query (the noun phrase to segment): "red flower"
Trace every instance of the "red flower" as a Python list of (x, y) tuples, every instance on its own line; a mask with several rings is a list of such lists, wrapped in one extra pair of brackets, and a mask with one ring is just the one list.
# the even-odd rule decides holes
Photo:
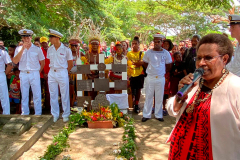
[(97, 121), (97, 118), (95, 117), (92, 118), (93, 121)]

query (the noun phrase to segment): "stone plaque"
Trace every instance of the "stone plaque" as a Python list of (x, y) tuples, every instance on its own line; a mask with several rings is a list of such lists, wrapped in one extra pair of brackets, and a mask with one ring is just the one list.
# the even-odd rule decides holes
[(84, 107), (86, 109), (87, 107), (87, 111), (91, 111), (92, 107), (91, 109), (91, 96), (85, 96), (81, 97), (77, 97), (78, 106), (80, 107)]
[(90, 74), (91, 73), (90, 69), (90, 65), (77, 65), (77, 72), (75, 73), (80, 74)]
[(110, 104), (110, 103), (107, 99), (105, 94), (98, 94), (92, 104), (92, 109), (96, 111), (99, 111), (99, 106), (109, 106)]
[(125, 64), (112, 64), (112, 72), (127, 72), (127, 65)]
[(114, 81), (115, 83), (115, 88), (113, 89), (118, 90), (127, 90), (127, 80), (116, 80)]
[(77, 91), (92, 91), (92, 80), (77, 80)]
[(103, 63), (99, 63), (101, 64), (98, 64), (98, 70), (101, 71), (105, 71), (106, 67), (107, 66)]
[(109, 91), (109, 79), (99, 79), (95, 78), (94, 81), (94, 91)]

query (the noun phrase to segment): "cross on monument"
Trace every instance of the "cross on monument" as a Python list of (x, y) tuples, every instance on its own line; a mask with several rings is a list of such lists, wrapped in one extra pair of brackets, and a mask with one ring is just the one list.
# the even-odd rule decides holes
[[(87, 100), (87, 106), (89, 111), (91, 104), (91, 97), (89, 96), (84, 96), (83, 93), (85, 91), (91, 91), (94, 87), (94, 91), (98, 91), (101, 93), (105, 93), (105, 91), (109, 91), (110, 88), (114, 88), (116, 90), (122, 90), (122, 93), (126, 93), (127, 95), (127, 60), (124, 58), (122, 59), (121, 64), (105, 64), (104, 61), (105, 59), (104, 54), (99, 54), (99, 64), (91, 64), (85, 65), (87, 64), (82, 64), (82, 62), (80, 58), (78, 58), (76, 62), (77, 66), (77, 73), (76, 71), (77, 77), (77, 92), (78, 106), (83, 106), (83, 105)], [(111, 70), (114, 72), (121, 72), (122, 74), (122, 80), (116, 80), (113, 82), (109, 82), (109, 81), (108, 77), (106, 80), (105, 75), (105, 70)], [(93, 83), (91, 79), (89, 80), (83, 80), (83, 74), (90, 74), (92, 69), (93, 70), (98, 70), (99, 72), (99, 78), (95, 78)]]

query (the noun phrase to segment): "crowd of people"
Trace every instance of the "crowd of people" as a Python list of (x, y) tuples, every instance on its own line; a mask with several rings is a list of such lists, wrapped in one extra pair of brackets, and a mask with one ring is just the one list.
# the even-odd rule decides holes
[[(106, 42), (101, 42), (99, 35), (93, 35), (89, 36), (88, 45), (75, 38), (71, 38), (67, 43), (63, 43), (59, 40), (64, 36), (59, 32), (49, 28), (49, 40), (47, 37), (35, 38), (32, 44), (32, 39), (33, 31), (25, 29), (18, 31), (23, 40), (17, 45), (10, 45), (7, 49), (2, 41), (0, 41), (1, 52), (0, 57), (0, 83), (2, 114), (10, 114), (10, 104), (14, 103), (16, 107), (16, 113), (24, 115), (29, 115), (29, 93), (33, 93), (33, 98), (35, 115), (42, 115), (42, 103), (45, 107), (50, 108), (54, 123), (59, 119), (60, 113), (58, 96), (60, 91), (63, 112), (62, 116), (65, 123), (69, 120), (70, 110), (70, 106), (74, 106), (76, 95), (76, 75), (73, 73), (77, 71), (76, 63), (79, 58), (83, 65), (92, 64), (99, 64), (99, 55), (104, 54), (106, 64), (121, 64), (123, 59), (127, 59), (128, 90), (130, 105), (136, 113), (140, 113), (139, 102), (142, 87), (145, 87), (145, 101), (143, 111), (142, 123), (152, 118), (152, 112), (158, 121), (164, 121), (163, 116), (169, 114), (177, 118), (177, 123), (169, 138), (170, 146), (169, 159), (194, 159), (197, 155), (197, 159), (236, 159), (240, 157), (239, 147), (240, 143), (239, 126), (240, 122), (239, 117), (240, 113), (239, 98), (239, 89), (240, 89), (238, 73), (240, 72), (239, 49), (238, 43), (233, 55), (234, 50), (232, 43), (225, 34), (212, 34), (206, 35), (202, 38), (198, 35), (194, 35), (189, 39), (180, 41), (179, 44), (174, 43), (163, 35), (158, 33), (153, 35), (153, 40), (149, 45), (141, 44), (139, 37), (135, 36), (132, 40), (119, 41), (111, 43), (109, 48)], [(236, 15), (229, 15), (231, 36), (240, 41), (240, 16)], [(122, 79), (122, 73), (109, 71), (104, 75), (112, 81)], [(200, 80), (193, 82), (194, 77), (193, 73), (196, 68), (202, 68), (205, 72)], [(83, 79), (88, 79), (94, 81), (95, 78), (103, 77), (97, 71), (91, 71), (91, 73), (83, 75)], [(175, 94), (185, 85), (191, 85), (190, 89), (185, 92), (181, 98)], [(83, 92), (94, 99), (98, 92), (94, 91)], [(110, 90), (111, 93), (120, 93), (122, 91)]]

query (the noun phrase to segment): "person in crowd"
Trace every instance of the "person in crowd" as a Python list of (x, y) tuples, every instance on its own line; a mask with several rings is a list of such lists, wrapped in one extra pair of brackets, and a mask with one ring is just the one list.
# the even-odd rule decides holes
[(240, 40), (240, 16), (238, 15), (231, 15), (229, 16), (230, 26), (230, 30), (229, 30), (231, 33), (231, 37), (236, 38), (238, 42), (236, 45), (236, 47), (234, 53), (234, 58), (232, 58), (232, 61), (227, 65), (227, 69), (234, 74), (238, 76), (240, 76), (240, 48), (239, 44)]
[(184, 54), (183, 58), (184, 68), (184, 74), (186, 75), (190, 73), (193, 73), (195, 71), (196, 67), (195, 63), (196, 55), (196, 49), (197, 45), (200, 40), (201, 37), (199, 35), (195, 34), (196, 35), (193, 35), (191, 40), (192, 46), (192, 47), (187, 49)]
[(140, 110), (139, 106), (138, 106), (141, 93), (141, 89), (143, 88), (144, 80), (144, 76), (142, 75), (143, 69), (142, 65), (143, 65), (144, 61), (143, 63), (142, 59), (144, 55), (144, 52), (140, 51), (139, 44), (140, 46), (140, 41), (138, 36), (135, 36), (133, 40), (132, 41), (132, 51), (129, 51), (127, 54), (128, 63), (128, 67), (130, 71), (130, 76), (129, 81), (130, 79), (130, 84), (132, 95), (132, 100), (134, 103), (134, 107), (133, 105), (134, 111), (134, 112), (139, 113), (140, 111)]
[(18, 46), (22, 46), (23, 45), (23, 41), (19, 41), (18, 44)]
[(0, 46), (3, 46), (6, 51), (8, 52), (8, 48), (4, 46), (4, 41), (0, 40)]
[[(11, 59), (12, 62), (14, 55), (15, 51), (15, 50), (17, 46), (15, 45), (10, 45), (8, 48), (8, 53)], [(7, 79), (8, 89), (10, 86), (10, 80), (12, 76), (13, 74), (14, 76), (13, 70), (11, 70), (10, 73), (7, 74)], [(13, 67), (18, 67), (18, 65), (17, 65), (13, 63), (12, 63)]]
[(171, 54), (172, 52), (172, 58), (174, 53), (179, 51), (179, 49), (178, 45), (175, 44), (172, 49)]
[[(117, 41), (115, 45), (115, 51), (116, 53), (114, 57), (111, 57), (105, 60), (105, 64), (111, 64), (109, 63), (116, 64), (122, 64), (122, 60), (127, 58), (124, 56), (123, 47), (121, 43), (122, 42)], [(111, 82), (114, 82), (116, 80), (121, 80), (122, 78), (122, 73), (120, 72), (115, 72), (109, 71), (109, 78)], [(110, 89), (111, 93), (121, 93), (121, 91), (117, 91), (117, 90)]]
[(188, 48), (186, 47), (181, 47), (180, 49), (181, 57), (183, 57), (185, 52)]
[(77, 94), (76, 87), (76, 74), (75, 74), (77, 71), (77, 66), (76, 62), (78, 57), (79, 59), (79, 52), (78, 48), (80, 44), (80, 40), (76, 38), (75, 39), (71, 39), (69, 40), (70, 48), (72, 52), (73, 60), (73, 66), (71, 70), (70, 71), (71, 74), (69, 74), (69, 78), (70, 84), (69, 83), (70, 87), (69, 85), (70, 93), (70, 107), (73, 107), (74, 103), (77, 104), (75, 103)]
[(50, 61), (47, 57), (47, 51), (49, 47), (48, 42), (48, 38), (46, 37), (41, 37), (40, 39), (41, 49), (45, 58), (45, 64), (43, 69), (40, 75), (41, 80), (42, 96), (43, 102), (46, 109), (50, 109), (50, 95), (48, 85), (48, 74), (50, 69), (49, 65), (50, 63)]
[(40, 37), (35, 37), (34, 40), (34, 45), (38, 47), (41, 47), (40, 41)]
[(148, 50), (148, 46), (145, 44), (144, 43), (144, 47), (143, 51), (146, 52)]
[(111, 56), (114, 56), (115, 54), (115, 49), (114, 51), (115, 43), (113, 42), (111, 42), (110, 46), (110, 50)]
[(59, 119), (60, 113), (58, 99), (58, 91), (60, 87), (61, 98), (63, 111), (62, 118), (63, 116), (63, 122), (65, 122), (69, 121), (70, 110), (70, 106), (69, 85), (69, 81), (68, 74), (72, 68), (73, 66), (73, 59), (71, 50), (63, 44), (60, 40), (63, 36), (61, 33), (55, 30), (51, 29), (49, 29), (49, 39), (52, 45), (48, 49), (47, 53), (47, 57), (50, 61), (49, 68), (50, 66), (50, 70), (48, 74), (48, 82), (50, 95), (51, 113), (54, 116), (53, 121), (55, 122)]
[(189, 48), (188, 47), (188, 43), (190, 42), (190, 39), (188, 37), (185, 41), (185, 47)]
[(178, 86), (179, 82), (184, 76), (183, 70), (183, 66), (181, 54), (180, 52), (175, 52), (173, 56), (174, 56), (175, 61), (173, 63), (170, 73), (170, 90), (171, 96), (176, 94), (178, 90)]
[(184, 42), (183, 40), (179, 42), (179, 49), (183, 48), (181, 47), (186, 47), (185, 44), (185, 40)]
[(129, 47), (127, 42), (125, 41), (121, 41), (123, 52), (124, 56), (127, 56), (128, 50)]
[[(203, 37), (200, 41), (197, 47), (196, 68), (204, 68), (204, 73), (200, 80), (195, 82), (187, 92), (185, 92), (181, 98), (177, 96), (173, 97), (168, 101), (167, 107), (169, 115), (176, 117), (177, 122), (168, 140), (170, 143), (169, 159), (201, 159), (232, 160), (239, 159), (240, 155), (239, 145), (240, 143), (240, 122), (239, 118), (240, 112), (239, 94), (240, 86), (239, 82), (240, 78), (227, 70), (226, 65), (230, 62), (233, 51), (233, 47), (230, 40), (222, 34), (210, 34)], [(193, 78), (193, 74), (191, 73), (182, 79), (179, 83), (178, 89), (180, 89), (185, 85), (191, 85)]]
[[(166, 116), (167, 114), (167, 112), (165, 106), (166, 101), (169, 97), (170, 93), (170, 71), (168, 72), (166, 72), (165, 77), (165, 85), (164, 90), (163, 105), (163, 115)], [(174, 61), (174, 57), (171, 52), (171, 50), (172, 50), (174, 46), (171, 40), (170, 39), (166, 39), (164, 40), (163, 41), (163, 48), (168, 51), (171, 57), (172, 57), (172, 61)], [(152, 113), (154, 113), (155, 107), (155, 101), (154, 103), (154, 107)]]
[(154, 42), (152, 40), (149, 45), (149, 49), (153, 49), (154, 47)]
[(128, 52), (132, 50), (130, 46), (130, 41), (127, 39), (125, 40), (128, 46), (127, 52), (128, 50)]
[(111, 54), (109, 50), (108, 51), (106, 42), (102, 42), (101, 45), (101, 51), (105, 56), (105, 58), (108, 58)]
[(34, 107), (35, 111), (35, 115), (42, 115), (41, 96), (40, 74), (41, 73), (44, 67), (45, 63), (45, 58), (41, 49), (38, 47), (32, 44), (31, 39), (32, 41), (32, 37), (33, 31), (27, 29), (23, 29), (18, 32), (21, 36), (23, 41), (23, 46), (20, 46), (16, 48), (15, 53), (13, 60), (15, 64), (19, 63), (20, 76), (20, 84), (22, 99), (21, 98), (22, 115), (29, 115), (29, 93), (30, 85), (32, 90), (33, 96)]
[[(5, 47), (1, 46), (0, 47), (0, 96), (1, 94), (0, 98), (2, 109), (3, 110), (2, 114), (7, 115), (11, 114), (10, 113), (10, 105), (9, 101), (8, 88), (7, 84), (6, 75), (8, 75), (11, 71), (12, 67), (13, 68), (11, 59), (9, 55), (5, 49)], [(5, 70), (5, 65), (7, 65), (7, 67)]]
[(192, 41), (189, 41), (187, 48), (191, 48), (192, 46)]
[(151, 114), (153, 105), (153, 101), (154, 93), (156, 98), (155, 101), (155, 118), (160, 121), (164, 121), (163, 116), (162, 106), (164, 90), (165, 80), (164, 74), (165, 76), (166, 71), (170, 71), (171, 67), (172, 59), (168, 51), (162, 48), (162, 45), (164, 36), (160, 34), (156, 34), (154, 35), (153, 36), (154, 48), (147, 51), (143, 58), (144, 64), (147, 68), (146, 70), (147, 74), (146, 81), (146, 92), (145, 101), (144, 105), (142, 122), (146, 122), (147, 120), (151, 118)]
[(20, 77), (19, 79), (20, 69), (19, 71), (18, 67), (14, 67), (13, 69), (14, 75), (13, 74), (10, 80), (9, 95), (9, 97), (10, 103), (14, 103), (16, 106), (16, 114), (21, 114), (21, 110), (20, 95), (21, 95), (20, 88)]
[[(88, 54), (87, 54), (83, 57), (81, 57), (83, 64), (99, 64), (99, 54), (104, 54), (101, 52), (100, 43), (101, 36), (99, 33), (96, 37), (93, 33), (93, 31), (91, 31), (91, 33), (89, 35), (89, 50)], [(92, 80), (93, 83), (95, 78), (99, 78), (99, 71), (97, 70), (91, 70), (91, 73), (86, 75), (86, 78), (90, 80)], [(94, 91), (94, 88), (93, 91), (91, 91), (87, 92), (88, 96), (91, 96), (91, 99), (94, 100), (97, 95), (97, 91)]]

